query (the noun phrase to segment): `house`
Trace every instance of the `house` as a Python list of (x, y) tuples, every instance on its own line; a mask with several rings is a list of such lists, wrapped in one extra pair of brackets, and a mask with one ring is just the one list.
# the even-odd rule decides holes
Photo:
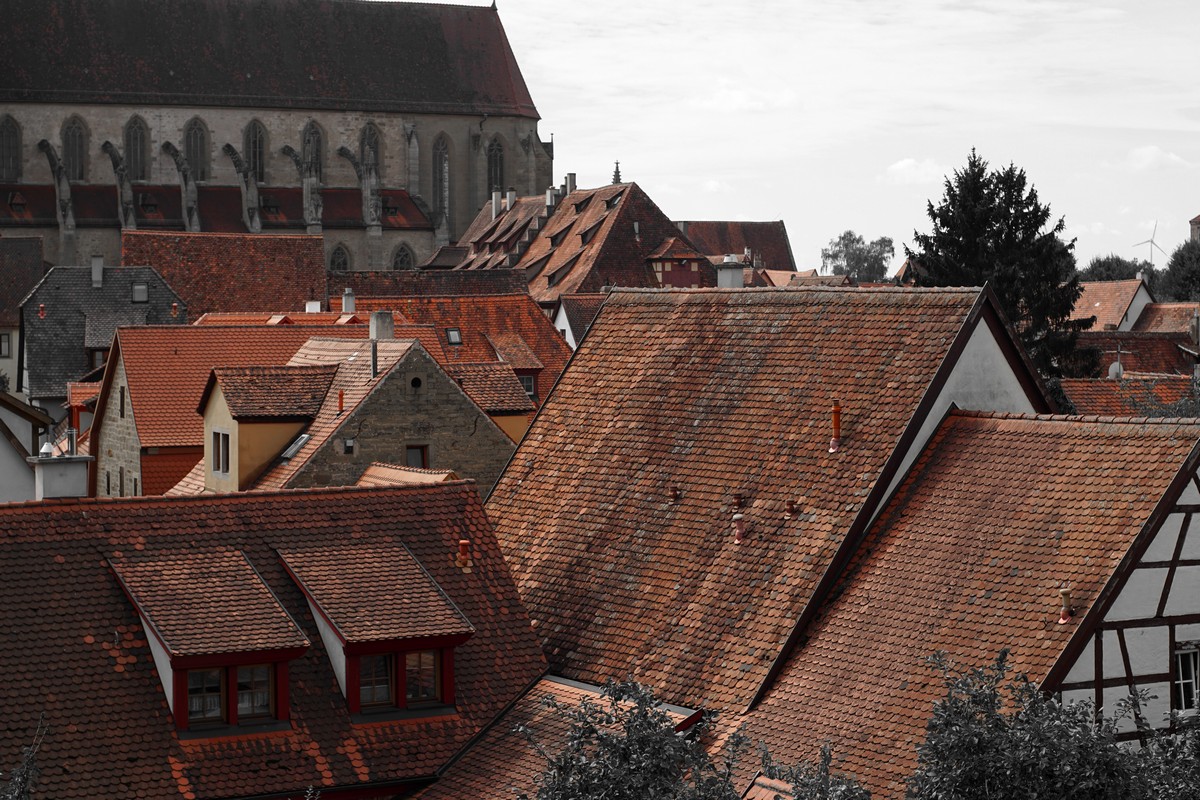
[(181, 325), (186, 321), (187, 305), (153, 268), (145, 267), (119, 268), (106, 267), (98, 257), (87, 267), (56, 267), (50, 270), (25, 298), (21, 306), (21, 342), (18, 390), (24, 392), (31, 404), (40, 407), (57, 420), (64, 416), (67, 384), (105, 365), (116, 328), (122, 325)]
[(1118, 377), (1125, 371), (1148, 373), (1192, 375), (1200, 359), (1200, 353), (1191, 334), (1184, 332), (1094, 330), (1079, 332), (1076, 341), (1076, 350), (1091, 349), (1099, 353), (1102, 372), (1109, 377)]
[(43, 439), (53, 426), (53, 420), (41, 410), (29, 405), (10, 393), (0, 392), (0, 503), (35, 499), (35, 474), (27, 459), (39, 454)]
[(509, 704), (540, 679), (546, 666), (474, 486), (457, 481), (420, 486), (329, 489), (197, 497), (70, 500), (0, 506), (0, 557), (12, 573), (0, 588), (0, 604), (9, 628), (0, 692), (6, 722), (0, 729), (0, 761), (8, 771), (32, 740), (41, 720), (49, 729), (37, 753), (37, 793), (57, 797), (301, 797), (310, 785), (325, 797), (395, 797), (427, 784)]
[(797, 270), (784, 222), (780, 221), (676, 221), (676, 226), (694, 245), (716, 263), (729, 254), (744, 256), (753, 268), (794, 274)]
[(326, 284), (322, 236), (291, 235), (196, 233), (149, 231), (126, 231), (121, 236), (121, 260), (125, 266), (151, 266), (178, 292), (188, 310), (190, 322), (207, 312), (269, 311), (304, 307), (307, 301), (316, 301), (325, 306)]
[[(1197, 707), (1200, 569), (1192, 559), (1199, 545), (1188, 529), (1198, 490), (1200, 423), (1176, 420), (1158, 421), (1009, 415), (953, 411), (943, 420), (915, 466), (865, 538), (837, 584), (808, 622), (804, 640), (746, 718), (745, 734), (769, 744), (778, 759), (814, 758), (823, 742), (831, 744), (836, 769), (852, 773), (880, 800), (904, 798), (904, 778), (916, 768), (916, 746), (923, 740), (932, 703), (945, 695), (944, 682), (926, 660), (939, 650), (959, 669), (985, 665), (1009, 647), (1011, 666), (1069, 702), (1087, 700), (1110, 712), (1131, 690), (1144, 689), (1154, 698), (1143, 702), (1137, 720), (1163, 728), (1168, 710), (1192, 714)], [(1134, 719), (1121, 722), (1122, 739), (1137, 739)]]
[(411, 269), (441, 245), (458, 239), (494, 187), (516, 187), (523, 195), (539, 192), (551, 183), (552, 147), (539, 139), (537, 112), (496, 9), (424, 3), (365, 4), (343, 0), (315, 7), (297, 0), (271, 0), (246, 7), (208, 0), (149, 6), (134, 14), (116, 0), (49, 0), (38, 5), (6, 0), (0, 6), (8, 36), (0, 60), (0, 196), (0, 230), (44, 237), (48, 261), (70, 265), (95, 252), (115, 264), (125, 231), (323, 234), (323, 263), (333, 270)]
[(1169, 413), (1173, 407), (1178, 407), (1183, 401), (1195, 399), (1194, 378), (1190, 375), (1142, 373), (1123, 371), (1119, 377), (1095, 379), (1064, 379), (1060, 381), (1062, 389), (1079, 414), (1109, 416), (1191, 416), (1184, 413)]
[[(378, 329), (370, 340), (310, 338), (284, 366), (214, 367), (196, 408), (203, 419), (204, 457), (170, 493), (225, 492), (356, 484), (374, 462), (399, 462), (419, 469), (449, 470), (475, 480), (484, 497), (490, 491), (516, 445), (416, 340), (395, 340)], [(515, 392), (527, 402), (517, 385)]]
[(1197, 328), (1197, 319), (1200, 315), (1200, 304), (1192, 302), (1174, 302), (1170, 303), (1150, 303), (1145, 306), (1135, 322), (1132, 330), (1140, 332), (1157, 332), (1190, 333), (1195, 340)]
[(1080, 281), (1082, 292), (1075, 304), (1071, 319), (1077, 321), (1095, 317), (1092, 331), (1127, 331), (1132, 329), (1146, 306), (1155, 302), (1144, 281), (1140, 277), (1130, 280), (1106, 281)]
[(195, 411), (213, 367), (284, 365), (309, 338), (332, 333), (348, 338), (367, 338), (367, 326), (167, 326), (149, 326), (118, 328), (98, 398), (90, 436), (91, 452), (96, 458), (93, 488), (98, 496), (120, 496), (163, 493), (177, 484), (203, 456), (203, 419)]
[(0, 390), (15, 394), (19, 383), (19, 369), (21, 302), (42, 278), (46, 270), (42, 257), (41, 240), (36, 238), (15, 238), (0, 238), (0, 292)]
[[(381, 310), (394, 311), (414, 324), (433, 326), (446, 358), (442, 363), (448, 371), (464, 378), (464, 386), (470, 385), (472, 378), (462, 373), (473, 365), (492, 364), (509, 373), (506, 383), (514, 374), (534, 408), (539, 407), (564, 370), (572, 351), (547, 316), (528, 294), (522, 292), (503, 295), (415, 295), (388, 297), (354, 297), (356, 313)], [(526, 408), (523, 419), (503, 424), (518, 440), (528, 425), (531, 409)], [(499, 403), (480, 397), (480, 405), (498, 413), (509, 401)], [(345, 298), (332, 298), (331, 305), (336, 312), (345, 309)]]
[(575, 349), (586, 333), (599, 311), (607, 295), (606, 293), (579, 293), (560, 296), (552, 317), (554, 326), (562, 335), (570, 348)]

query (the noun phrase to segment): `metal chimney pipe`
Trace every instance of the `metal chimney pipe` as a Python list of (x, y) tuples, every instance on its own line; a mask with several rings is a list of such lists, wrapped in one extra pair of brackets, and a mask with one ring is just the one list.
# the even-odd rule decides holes
[(355, 298), (353, 290), (351, 287), (345, 287), (342, 298), (342, 309), (343, 313), (355, 313)]
[(566, 176), (566, 192), (568, 195), (576, 190), (576, 173), (570, 171)]
[(511, 211), (515, 207), (517, 196), (515, 189), (510, 188), (507, 193), (506, 200), (506, 208)]
[(493, 190), (491, 197), (492, 219), (496, 219), (500, 215), (501, 207), (501, 194), (500, 190)]

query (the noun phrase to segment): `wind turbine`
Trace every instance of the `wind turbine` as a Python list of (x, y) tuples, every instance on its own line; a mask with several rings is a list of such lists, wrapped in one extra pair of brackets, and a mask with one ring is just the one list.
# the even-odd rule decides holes
[(1150, 264), (1153, 268), (1154, 249), (1156, 248), (1164, 255), (1168, 254), (1155, 242), (1155, 238), (1157, 229), (1157, 221), (1156, 219), (1151, 237), (1147, 240), (1135, 244), (1134, 247), (1148, 244), (1150, 247)]

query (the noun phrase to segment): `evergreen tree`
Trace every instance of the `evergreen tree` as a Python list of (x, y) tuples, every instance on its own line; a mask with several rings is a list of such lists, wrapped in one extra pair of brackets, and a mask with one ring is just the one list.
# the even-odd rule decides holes
[(1065, 228), (1064, 218), (1052, 222), (1050, 206), (1040, 203), (1036, 190), (1028, 184), (1025, 172), (1012, 165), (1000, 170), (989, 170), (988, 163), (972, 150), (966, 166), (945, 181), (943, 197), (937, 207), (930, 201), (926, 209), (933, 228), (929, 234), (914, 232), (915, 250), (905, 247), (906, 255), (919, 265), (920, 284), (930, 286), (981, 286), (989, 283), (1009, 320), (1014, 326), (1035, 366), (1047, 377), (1091, 373), (1096, 364), (1080, 364), (1074, 351), (1076, 334), (1092, 326), (1090, 321), (1072, 321), (1069, 317), (1082, 290), (1075, 272), (1074, 241), (1065, 242), (1059, 237)]

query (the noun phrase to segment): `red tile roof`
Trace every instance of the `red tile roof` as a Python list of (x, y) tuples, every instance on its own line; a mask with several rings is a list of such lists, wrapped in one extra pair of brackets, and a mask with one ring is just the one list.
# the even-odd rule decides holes
[(675, 223), (700, 251), (710, 256), (723, 256), (729, 254), (743, 256), (747, 248), (751, 249), (752, 258), (757, 257), (761, 263), (755, 265), (774, 271), (795, 271), (796, 267), (785, 226), (783, 221), (684, 221)]
[[(0, 560), (12, 573), (0, 585), (0, 608), (6, 621), (7, 650), (21, 658), (5, 658), (0, 700), (5, 722), (0, 728), (0, 763), (15, 765), (43, 713), (51, 731), (38, 754), (38, 791), (49, 797), (228, 797), (282, 793), (300, 796), (309, 784), (332, 794), (335, 787), (369, 788), (386, 796), (405, 792), (396, 781), (430, 778), (541, 675), (545, 664), (473, 484), (459, 482), (390, 489), (340, 489), (195, 497), (65, 501), (0, 506)], [(143, 628), (105, 562), (226, 553), (240, 549), (312, 645), (289, 669), (291, 725), (275, 733), (181, 740), (175, 729)], [(337, 553), (345, 544), (355, 548), (407, 548), (477, 632), (454, 652), (456, 714), (362, 725), (352, 720), (302, 593), (285, 572), (275, 550)], [(453, 561), (461, 538), (471, 540), (472, 572), (466, 573)]]
[(1191, 374), (1197, 361), (1196, 347), (1186, 333), (1165, 333), (1108, 330), (1104, 331), (1085, 331), (1080, 333), (1077, 339), (1077, 349), (1090, 348), (1100, 352), (1101, 374), (1107, 374), (1108, 367), (1117, 360), (1119, 347), (1121, 364), (1125, 370), (1137, 372), (1171, 374)]
[(1062, 379), (1061, 386), (1079, 414), (1113, 416), (1160, 416), (1163, 409), (1193, 396), (1193, 378), (1188, 375), (1133, 374), (1126, 372), (1122, 379)]
[(197, 407), (197, 413), (202, 413), (214, 386), (220, 387), (232, 417), (236, 420), (257, 419), (313, 419), (323, 403), (338, 369), (336, 365), (314, 365), (310, 366), (258, 366), (214, 368)]
[(281, 309), (304, 308), (307, 300), (325, 300), (326, 288), (323, 240), (321, 236), (123, 231), (121, 265), (154, 267), (186, 303), (190, 321), (208, 312), (275, 311)]
[(676, 236), (672, 236), (664, 240), (647, 258), (672, 260), (687, 259), (705, 259), (704, 255), (688, 242)]
[(1200, 313), (1200, 303), (1188, 302), (1181, 303), (1149, 303), (1144, 308), (1133, 326), (1133, 331), (1190, 333), (1193, 319)]
[(345, 288), (351, 288), (356, 295), (367, 296), (444, 295), (476, 295), (529, 294), (524, 274), (510, 270), (464, 271), (437, 269), (433, 270), (362, 271), (329, 272), (328, 282), (330, 298), (340, 297)]
[(591, 293), (587, 294), (560, 295), (559, 301), (566, 314), (568, 322), (577, 341), (586, 333), (598, 313), (608, 294), (602, 293)]
[[(654, 686), (670, 702), (706, 701), (717, 707), (745, 705), (757, 689), (967, 320), (982, 301), (974, 290), (914, 290), (751, 289), (679, 292), (614, 291), (489, 498), (488, 508), (555, 673), (591, 683), (631, 677)], [(743, 496), (752, 535), (737, 546), (731, 528), (735, 493)], [(836, 397), (842, 405), (842, 449), (830, 455), (830, 407)], [(796, 501), (795, 520), (783, 518), (786, 500)]]
[(150, 632), (159, 639), (172, 657), (239, 653), (309, 647), (310, 643), (240, 550), (151, 556), (136, 552), (108, 560), (124, 590), (152, 628)]
[(355, 485), (362, 487), (382, 487), (412, 485), (423, 485), (460, 479), (454, 471), (442, 469), (428, 469), (376, 462), (368, 466)]
[[(193, 324), (198, 325), (285, 325), (289, 324), (316, 325), (362, 325), (369, 324), (369, 315), (360, 316), (352, 313), (332, 312), (244, 312), (222, 313), (210, 312), (200, 316)], [(400, 325), (409, 322), (398, 314), (394, 314), (394, 323)]]
[[(990, 662), (1002, 648), (1012, 648), (1012, 666), (1038, 682), (1045, 677), (1200, 438), (1197, 422), (1011, 417), (956, 412), (947, 418), (863, 543), (847, 572), (762, 703), (753, 710), (745, 731), (753, 740), (769, 741), (773, 754), (784, 761), (815, 757), (823, 742), (831, 742), (836, 768), (854, 774), (878, 798), (903, 798), (905, 777), (912, 772), (933, 702), (945, 692), (941, 679), (925, 661), (934, 651), (943, 651), (961, 668)], [(1058, 589), (1070, 585), (1077, 621), (1060, 626)]]
[(536, 408), (526, 393), (511, 366), (503, 363), (484, 363), (482, 364), (453, 364), (448, 370), (451, 376), (457, 380), (465, 392), (488, 413), (507, 413), (530, 412)]
[(461, 270), (475, 270), (513, 267), (547, 221), (547, 209), (544, 196), (519, 197), (510, 210), (507, 206), (494, 218), (490, 200), (485, 204), (459, 240), (459, 246), (466, 246), (466, 251), (454, 265)]
[(280, 557), (309, 600), (333, 626), (343, 641), (355, 643), (474, 634), (473, 626), (403, 544), (367, 547), (347, 543), (336, 548), (324, 547), (309, 550), (279, 549)]
[(72, 381), (67, 383), (67, 395), (66, 406), (83, 406), (94, 399), (99, 393), (101, 386), (100, 382), (76, 382)]
[[(144, 453), (141, 458), (141, 471), (142, 479), (141, 494), (154, 495), (164, 494), (179, 482), (203, 456), (203, 448), (199, 440), (194, 446), (165, 446), (157, 453)], [(94, 429), (94, 424), (89, 431), (89, 440)]]
[(1095, 316), (1096, 320), (1091, 330), (1099, 331), (1118, 328), (1125, 320), (1125, 316), (1139, 289), (1144, 283), (1139, 279), (1113, 281), (1079, 282), (1083, 291), (1075, 305), (1071, 319), (1080, 320)]

